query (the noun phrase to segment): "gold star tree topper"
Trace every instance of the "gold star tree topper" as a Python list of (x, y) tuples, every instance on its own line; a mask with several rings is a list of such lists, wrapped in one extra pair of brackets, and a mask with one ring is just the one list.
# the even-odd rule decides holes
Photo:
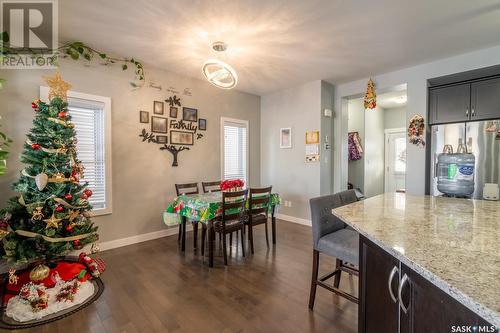
[(50, 89), (49, 90), (49, 100), (52, 100), (52, 98), (57, 97), (61, 98), (64, 101), (68, 100), (67, 99), (67, 92), (72, 86), (68, 83), (63, 80), (59, 71), (57, 71), (55, 75), (53, 77), (49, 77), (47, 76), (43, 77), (45, 81), (48, 85)]

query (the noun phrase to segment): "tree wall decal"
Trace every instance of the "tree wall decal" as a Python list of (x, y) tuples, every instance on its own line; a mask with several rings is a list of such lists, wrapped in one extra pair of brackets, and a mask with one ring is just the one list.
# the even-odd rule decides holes
[(164, 147), (161, 147), (160, 150), (166, 150), (173, 154), (173, 161), (172, 165), (173, 167), (177, 167), (178, 165), (178, 153), (181, 151), (185, 150), (189, 150), (189, 147), (185, 147), (185, 146), (178, 147), (171, 145), (169, 145), (165, 144)]

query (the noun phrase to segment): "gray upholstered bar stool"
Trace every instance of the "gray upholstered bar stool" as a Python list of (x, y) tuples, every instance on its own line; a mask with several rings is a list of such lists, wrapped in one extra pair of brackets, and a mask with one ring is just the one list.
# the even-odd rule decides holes
[[(358, 298), (339, 289), (341, 273), (342, 271), (358, 276), (358, 269), (352, 266), (358, 266), (359, 258), (359, 236), (357, 232), (350, 228), (346, 228), (346, 224), (332, 214), (332, 209), (358, 201), (354, 190), (348, 190), (333, 195), (329, 195), (310, 199), (313, 237), (313, 265), (311, 286), (309, 304), (309, 308), (313, 309), (315, 300), (316, 288), (318, 285), (339, 295), (353, 302), (358, 303)], [(328, 255), (336, 258), (336, 269), (332, 272), (318, 278), (319, 262), (319, 253)], [(324, 282), (334, 276), (334, 281), (333, 286)]]

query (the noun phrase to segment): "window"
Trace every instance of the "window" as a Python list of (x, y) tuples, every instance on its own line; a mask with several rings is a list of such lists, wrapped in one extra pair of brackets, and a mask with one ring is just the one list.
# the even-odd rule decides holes
[(222, 141), (221, 145), (222, 155), (222, 177), (224, 180), (229, 179), (243, 179), (247, 184), (248, 178), (248, 121), (225, 118), (221, 118), (221, 135)]
[[(111, 213), (111, 126), (110, 122), (111, 116), (111, 103), (110, 98), (73, 92), (68, 92), (68, 111), (72, 118), (75, 127), (77, 142), (77, 155), (84, 167), (84, 176), (81, 180), (81, 183), (88, 183), (88, 187), (92, 190), (93, 194), (88, 200), (92, 204), (95, 215), (99, 215)], [(46, 87), (40, 87), (40, 96), (42, 100), (47, 100), (48, 90)]]

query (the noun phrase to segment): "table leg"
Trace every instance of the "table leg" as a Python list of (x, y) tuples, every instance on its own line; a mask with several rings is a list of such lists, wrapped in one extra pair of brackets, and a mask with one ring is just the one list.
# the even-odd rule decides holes
[(276, 243), (276, 225), (275, 210), (275, 206), (273, 206), (272, 209), (272, 240), (274, 246)]
[(184, 216), (182, 216), (182, 230), (181, 247), (181, 251), (185, 252), (186, 234), (186, 226), (187, 218)]
[(193, 242), (194, 244), (193, 247), (195, 251), (197, 248), (198, 229), (198, 222), (194, 222), (193, 225)]
[(214, 255), (214, 242), (215, 236), (213, 227), (210, 225), (208, 226), (209, 248), (209, 267), (213, 267)]

